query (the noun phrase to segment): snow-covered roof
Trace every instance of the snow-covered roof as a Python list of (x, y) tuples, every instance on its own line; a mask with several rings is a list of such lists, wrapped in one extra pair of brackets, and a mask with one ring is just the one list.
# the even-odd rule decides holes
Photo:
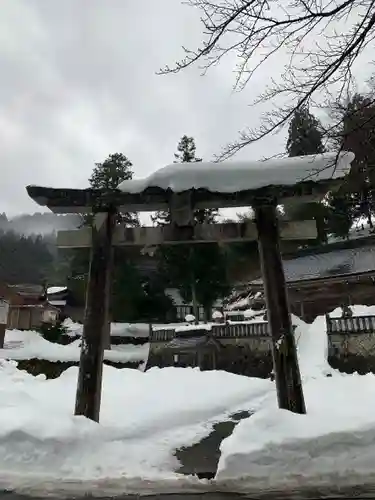
[[(283, 263), (286, 281), (290, 282), (344, 275), (358, 274), (375, 271), (375, 246), (361, 247), (363, 248), (337, 250), (327, 253), (303, 256), (298, 258), (285, 261)], [(251, 284), (262, 284), (262, 279), (253, 280)]]
[(63, 292), (67, 290), (67, 287), (59, 286), (54, 286), (47, 288), (47, 295), (51, 295)]
[(205, 331), (209, 331), (213, 328), (211, 324), (208, 324), (204, 323), (206, 324), (190, 325), (185, 325), (179, 326), (175, 328), (175, 333), (188, 332), (194, 332), (200, 330)]
[(342, 152), (339, 156), (335, 153), (328, 153), (299, 157), (274, 159), (262, 161), (228, 161), (216, 163), (211, 162), (177, 163), (168, 165), (156, 171), (149, 176), (143, 179), (126, 180), (119, 184), (118, 188), (124, 192), (131, 193), (140, 193), (150, 187), (157, 187), (165, 190), (170, 189), (176, 192), (180, 192), (192, 189), (206, 189), (212, 192), (230, 193), (257, 189), (269, 186), (290, 186), (303, 181), (317, 181), (342, 177), (348, 173), (351, 163), (355, 156), (352, 152)]
[(49, 303), (49, 304), (56, 307), (64, 307), (66, 304), (66, 300), (51, 300), (47, 302)]
[(9, 289), (22, 296), (39, 296), (43, 294), (44, 290), (42, 285), (21, 284), (17, 284), (15, 285), (7, 285)]

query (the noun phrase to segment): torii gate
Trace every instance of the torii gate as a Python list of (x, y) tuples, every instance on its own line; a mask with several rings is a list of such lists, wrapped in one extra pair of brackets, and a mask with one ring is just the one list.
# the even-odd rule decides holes
[[(205, 242), (230, 242), (257, 239), (261, 264), (272, 344), (275, 377), (279, 407), (298, 413), (306, 412), (288, 302), (280, 249), (280, 237), (287, 240), (304, 240), (316, 237), (316, 221), (299, 221), (277, 220), (277, 204), (285, 205), (288, 213), (302, 203), (321, 200), (327, 192), (338, 187), (349, 169), (355, 154), (348, 152), (253, 162), (237, 162), (172, 164), (157, 171), (146, 179), (125, 181), (114, 190), (68, 189), (28, 186), (27, 192), (39, 205), (48, 207), (53, 213), (96, 213), (94, 227), (73, 231), (63, 231), (58, 234), (58, 246), (68, 248), (91, 247), (91, 253), (77, 391), (75, 413), (99, 422), (104, 342), (109, 330), (108, 316), (113, 252), (113, 245), (148, 247), (163, 244), (201, 244)], [(252, 206), (256, 220), (243, 223), (194, 225), (194, 210), (200, 208), (223, 208)], [(116, 213), (164, 210), (170, 209), (172, 223), (165, 227), (149, 227), (129, 228), (116, 224)]]

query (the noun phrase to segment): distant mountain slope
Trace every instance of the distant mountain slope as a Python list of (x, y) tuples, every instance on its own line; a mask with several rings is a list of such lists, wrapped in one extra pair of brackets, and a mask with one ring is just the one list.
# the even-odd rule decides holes
[(25, 214), (12, 218), (8, 218), (4, 213), (0, 215), (0, 231), (12, 231), (27, 236), (35, 234), (48, 235), (60, 230), (75, 229), (80, 223), (80, 216), (75, 214), (62, 215), (58, 215), (51, 213), (43, 213)]

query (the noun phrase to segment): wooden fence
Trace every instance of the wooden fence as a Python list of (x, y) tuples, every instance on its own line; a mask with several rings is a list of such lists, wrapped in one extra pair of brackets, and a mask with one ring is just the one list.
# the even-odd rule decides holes
[(349, 334), (353, 333), (362, 334), (375, 333), (375, 316), (356, 316), (341, 318), (331, 318), (328, 314), (326, 315), (327, 333), (328, 335), (337, 334)]
[[(266, 336), (266, 337), (270, 336), (268, 322), (250, 323), (246, 323), (244, 322), (239, 324), (215, 324), (211, 325), (210, 332), (213, 337), (219, 339), (244, 338), (249, 338)], [(176, 336), (190, 335), (195, 331), (190, 329), (176, 333), (174, 328), (162, 329), (152, 330), (150, 341), (153, 342), (167, 342), (171, 340)], [(201, 334), (205, 331), (199, 330)]]

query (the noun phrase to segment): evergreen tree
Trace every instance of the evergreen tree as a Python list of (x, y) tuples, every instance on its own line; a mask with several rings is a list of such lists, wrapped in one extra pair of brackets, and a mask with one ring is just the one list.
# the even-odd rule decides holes
[(11, 284), (19, 284), (23, 283), (38, 284), (44, 284), (52, 270), (53, 266), (53, 256), (49, 251), (44, 239), (41, 235), (35, 236), (28, 236), (19, 235), (13, 232), (0, 232), (0, 281)]
[[(218, 244), (208, 244), (190, 245), (181, 245), (161, 246), (156, 253), (160, 263), (160, 269), (169, 286), (176, 287), (185, 301), (192, 302), (196, 307), (198, 303), (204, 306), (207, 317), (212, 305), (217, 298), (225, 296), (229, 289), (226, 270), (226, 254)], [(175, 156), (175, 163), (193, 163), (203, 161), (196, 156), (196, 148), (194, 138), (184, 135), (179, 142)], [(195, 224), (213, 223), (218, 212), (216, 209), (200, 209), (194, 211), (194, 220)], [(160, 225), (171, 223), (170, 211), (163, 211), (156, 214), (153, 221)]]
[[(115, 153), (110, 155), (103, 163), (96, 163), (89, 181), (90, 186), (92, 189), (113, 190), (123, 181), (132, 179), (133, 175), (132, 164), (128, 158), (123, 153)], [(126, 213), (118, 215), (118, 222), (122, 222), (128, 226), (139, 226), (139, 219), (137, 213)], [(86, 218), (85, 223), (91, 222), (92, 218)]]
[[(111, 190), (116, 189), (120, 182), (131, 179), (133, 175), (132, 164), (126, 156), (121, 153), (110, 154), (104, 162), (95, 164), (92, 174), (89, 179), (91, 189)], [(124, 310), (128, 311), (129, 307), (132, 307), (133, 301), (131, 294), (136, 292), (136, 286), (133, 279), (130, 285), (129, 281), (136, 273), (131, 274), (131, 267), (125, 252), (116, 249), (114, 256), (113, 272), (114, 278), (113, 282), (111, 307), (115, 320), (122, 320), (124, 314), (118, 311), (117, 305), (121, 299), (127, 302), (122, 306)], [(84, 304), (89, 267), (90, 249), (75, 249), (70, 262), (70, 268), (69, 283), (72, 288), (76, 301)], [(118, 215), (117, 222), (131, 226), (139, 225), (138, 215), (133, 213), (122, 213)], [(83, 224), (88, 225), (92, 224), (93, 217), (92, 214), (84, 217)], [(123, 279), (120, 280), (120, 276), (124, 278), (124, 269), (128, 271), (128, 283)], [(124, 294), (121, 287), (125, 290)], [(125, 293), (126, 300), (123, 298)]]
[(166, 321), (175, 321), (177, 320), (175, 307), (172, 300), (165, 292), (166, 285), (165, 281), (161, 275), (158, 273), (144, 278), (143, 278), (142, 283), (143, 295), (138, 304), (139, 316), (143, 321), (150, 322), (157, 322), (162, 323)]
[[(307, 106), (296, 110), (290, 123), (286, 148), (289, 157), (301, 156), (319, 154), (323, 153), (325, 150), (323, 143), (323, 136), (320, 123), (310, 112), (308, 107)], [(303, 220), (308, 220), (315, 219), (317, 227), (317, 239), (313, 240), (313, 244), (320, 243), (326, 243), (327, 239), (327, 225), (328, 209), (323, 203), (310, 203), (301, 206), (297, 210), (293, 212), (293, 218)]]
[(9, 228), (9, 222), (7, 217), (5, 213), (1, 213), (0, 216), (0, 230), (5, 231), (7, 231)]
[(288, 133), (287, 148), (288, 156), (290, 157), (310, 155), (322, 153), (325, 151), (323, 143), (323, 135), (319, 121), (310, 113), (309, 108), (306, 106), (297, 110), (296, 110), (290, 123)]
[[(138, 257), (137, 250), (133, 252), (124, 248), (115, 248), (114, 255), (113, 276), (110, 305), (110, 313), (113, 321), (135, 321), (142, 320), (147, 321), (149, 318), (145, 304), (151, 304), (153, 300), (159, 304), (161, 317), (168, 312), (169, 305), (164, 302), (166, 309), (162, 308), (161, 292), (158, 290), (153, 297), (154, 287), (146, 294), (145, 278), (141, 276), (137, 264)], [(96, 163), (89, 181), (91, 188), (96, 189), (109, 190), (116, 189), (119, 183), (125, 180), (131, 179), (133, 175), (131, 163), (126, 156), (120, 153), (110, 155), (103, 163)], [(70, 275), (68, 281), (69, 287), (77, 304), (84, 305), (86, 292), (90, 253), (89, 249), (75, 249), (70, 261)], [(139, 225), (138, 214), (127, 213), (119, 215), (118, 223), (134, 226)], [(92, 222), (92, 217), (87, 217), (84, 222), (88, 224)], [(149, 313), (155, 315), (155, 311)]]
[[(177, 146), (177, 151), (174, 155), (175, 158), (174, 163), (192, 163), (201, 162), (203, 159), (196, 156), (196, 147), (194, 138), (184, 135), (180, 140)], [(200, 209), (194, 211), (194, 218), (197, 223), (205, 223), (213, 222), (218, 212), (218, 209)], [(151, 217), (152, 221), (158, 225), (163, 225), (171, 222), (170, 211), (158, 211), (155, 215)]]
[(353, 217), (365, 217), (370, 227), (373, 228), (372, 217), (374, 210), (375, 170), (375, 104), (372, 98), (358, 94), (355, 94), (350, 100), (341, 107), (341, 117), (342, 129), (339, 135), (339, 145), (345, 150), (351, 151), (355, 154), (355, 158), (351, 165), (351, 170), (346, 183), (341, 190), (351, 194), (347, 199), (352, 205), (352, 211)]
[(113, 321), (120, 322), (134, 322), (141, 320), (141, 305), (145, 295), (142, 284), (142, 280), (133, 257), (129, 255), (126, 249), (120, 247), (115, 248), (114, 261), (114, 267), (110, 307), (110, 311)]
[(329, 197), (329, 205), (328, 228), (331, 233), (335, 236), (342, 238), (348, 238), (349, 232), (351, 228), (353, 221), (352, 205), (347, 195), (343, 194), (339, 194), (335, 193)]

